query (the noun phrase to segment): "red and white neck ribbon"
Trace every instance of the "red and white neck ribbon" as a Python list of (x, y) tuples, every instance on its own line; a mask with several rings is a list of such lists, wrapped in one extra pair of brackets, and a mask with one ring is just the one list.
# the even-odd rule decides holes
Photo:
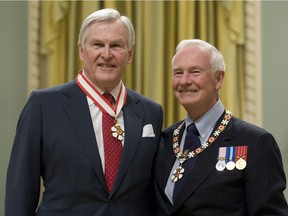
[(123, 83), (121, 83), (120, 91), (116, 100), (116, 103), (114, 107), (109, 103), (107, 99), (102, 96), (102, 95), (85, 75), (82, 70), (80, 71), (75, 80), (78, 85), (85, 93), (94, 103), (94, 104), (98, 106), (101, 111), (104, 112), (117, 119), (117, 117), (120, 113), (123, 106), (125, 105), (127, 96), (127, 92), (125, 87)]

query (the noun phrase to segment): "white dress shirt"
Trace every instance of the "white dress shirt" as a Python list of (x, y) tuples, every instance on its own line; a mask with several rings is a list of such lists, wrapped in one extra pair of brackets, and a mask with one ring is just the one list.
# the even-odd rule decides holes
[[(97, 105), (95, 105), (93, 101), (88, 97), (87, 96), (87, 101), (88, 103), (92, 121), (94, 129), (94, 131), (101, 160), (102, 164), (103, 172), (105, 171), (105, 163), (104, 150), (104, 146), (102, 128), (102, 112)], [(116, 100), (120, 91), (121, 83), (121, 81), (110, 93), (112, 94), (115, 100)], [(124, 124), (123, 112), (121, 111), (118, 116), (117, 120), (123, 130), (125, 131)], [(98, 91), (102, 94), (105, 93), (100, 89), (96, 87)], [(122, 142), (122, 146), (124, 146), (124, 139)]]

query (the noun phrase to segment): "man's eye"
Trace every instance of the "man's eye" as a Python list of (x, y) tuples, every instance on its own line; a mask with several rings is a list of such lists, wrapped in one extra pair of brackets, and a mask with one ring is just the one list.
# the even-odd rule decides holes
[(93, 45), (94, 47), (98, 47), (99, 48), (105, 46), (103, 44), (99, 43), (94, 43)]
[(174, 70), (173, 75), (178, 76), (184, 74), (180, 71), (175, 71)]
[(202, 72), (199, 70), (192, 70), (190, 73), (190, 74), (195, 75), (199, 74), (200, 73)]
[(113, 44), (109, 47), (112, 49), (117, 50), (122, 48), (122, 45), (120, 44)]

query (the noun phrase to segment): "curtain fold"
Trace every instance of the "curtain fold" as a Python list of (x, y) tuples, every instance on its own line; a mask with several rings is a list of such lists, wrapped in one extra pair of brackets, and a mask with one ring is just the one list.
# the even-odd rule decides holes
[(244, 27), (244, 6), (242, 1), (224, 1), (217, 4), (217, 12), (218, 16), (217, 23), (217, 30), (219, 31), (217, 41), (218, 47), (223, 54), (226, 62), (226, 70), (225, 79), (221, 93), (221, 99), (226, 107), (230, 109), (233, 113), (235, 115), (241, 118), (243, 117), (243, 76), (244, 72), (243, 66), (244, 62), (244, 34), (245, 36)]
[(65, 82), (67, 79), (66, 74), (63, 72), (66, 68), (66, 60), (68, 56), (65, 50), (67, 46), (67, 36), (65, 31), (67, 24), (67, 20), (66, 18), (68, 10), (69, 4), (66, 2), (52, 2), (46, 1), (41, 3), (41, 24), (40, 28), (41, 32), (40, 37), (40, 53), (43, 58), (42, 60), (43, 66), (41, 69), (43, 72), (42, 81), (42, 85), (46, 85), (49, 86)]
[(237, 116), (242, 117), (243, 89), (243, 59), (244, 55), (243, 48), (245, 44), (244, 37), (244, 10), (242, 1), (112, 1), (41, 1), (40, 51), (41, 63), (41, 88), (57, 85), (73, 79), (82, 66), (79, 57), (77, 44), (79, 29), (84, 18), (91, 13), (101, 8), (110, 7), (119, 10), (121, 14), (128, 16), (135, 26), (136, 38), (134, 60), (128, 67), (123, 79), (125, 85), (160, 103), (164, 109), (164, 127), (184, 118), (186, 114), (185, 110), (177, 102), (173, 94), (171, 84), (172, 69), (171, 62), (176, 46), (182, 39), (197, 38), (205, 40), (214, 45), (223, 53), (227, 66), (224, 84), (221, 93), (221, 99), (225, 106)]

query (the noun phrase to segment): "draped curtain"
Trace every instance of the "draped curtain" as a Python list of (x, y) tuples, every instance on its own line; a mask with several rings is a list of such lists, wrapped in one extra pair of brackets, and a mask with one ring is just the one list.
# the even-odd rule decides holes
[(41, 65), (40, 76), (41, 88), (57, 85), (72, 80), (81, 68), (81, 63), (79, 58), (77, 42), (79, 29), (84, 18), (91, 13), (99, 9), (108, 7), (117, 9), (120, 13), (129, 17), (134, 25), (136, 33), (136, 40), (134, 58), (133, 62), (128, 67), (123, 79), (124, 84), (161, 104), (164, 110), (164, 127), (184, 118), (186, 114), (185, 110), (175, 101), (171, 86), (171, 61), (177, 44), (183, 39), (196, 38), (205, 40), (214, 45), (223, 53), (227, 66), (224, 85), (221, 91), (221, 99), (225, 107), (238, 117), (242, 117), (243, 92), (242, 85), (243, 76), (244, 24), (244, 12), (243, 1), (41, 1), (40, 49)]

